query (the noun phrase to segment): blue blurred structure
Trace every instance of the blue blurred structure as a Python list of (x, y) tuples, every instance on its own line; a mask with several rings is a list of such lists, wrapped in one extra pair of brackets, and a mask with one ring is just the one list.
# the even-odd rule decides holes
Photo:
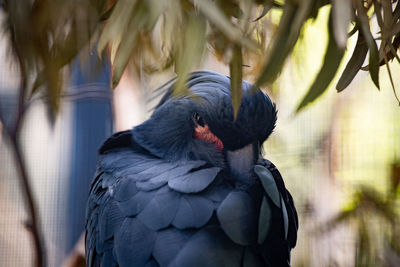
[(66, 252), (68, 252), (75, 244), (84, 230), (86, 201), (87, 201), (89, 189), (98, 158), (97, 151), (103, 140), (113, 132), (112, 103), (112, 97), (110, 87), (110, 62), (106, 60), (101, 61), (95, 52), (89, 56), (85, 55), (83, 61), (81, 57), (77, 58), (72, 68), (68, 92), (73, 102), (71, 144), (71, 151), (69, 183), (67, 197), (66, 220), (67, 224), (66, 228)]

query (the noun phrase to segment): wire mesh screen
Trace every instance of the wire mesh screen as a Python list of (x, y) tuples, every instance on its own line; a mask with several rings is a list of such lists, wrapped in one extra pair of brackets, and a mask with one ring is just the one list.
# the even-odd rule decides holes
[[(298, 243), (292, 254), (293, 266), (353, 266), (357, 252), (358, 232), (352, 224), (341, 224), (326, 230), (327, 222), (351, 203), (360, 184), (369, 185), (384, 195), (389, 185), (388, 178), (391, 174), (392, 163), (399, 160), (400, 146), (400, 113), (389, 90), (375, 91), (370, 88), (365, 76), (357, 81), (349, 90), (339, 95), (332, 90), (303, 113), (294, 115), (293, 111), (296, 103), (303, 92), (295, 88), (296, 80), (288, 70), (283, 73), (278, 90), (273, 90), (272, 96), (279, 110), (277, 128), (264, 146), (264, 156), (272, 161), (280, 170), (287, 186), (294, 196), (300, 219)], [(71, 234), (68, 230), (68, 222), (65, 217), (68, 189), (71, 184), (71, 162), (78, 152), (73, 132), (73, 121), (83, 113), (73, 112), (72, 102), (64, 101), (59, 115), (54, 126), (49, 125), (44, 104), (39, 101), (32, 106), (29, 115), (26, 119), (21, 137), (24, 153), (38, 206), (46, 246), (49, 266), (60, 266), (68, 252), (67, 240)], [(0, 247), (0, 266), (30, 266), (33, 256), (30, 236), (24, 225), (26, 216), (23, 193), (17, 178), (18, 173), (12, 152), (9, 148), (7, 138), (3, 136), (0, 145)], [(4, 114), (12, 114), (15, 107), (15, 94), (18, 82), (8, 80), (19, 78), (8, 74), (9, 66), (5, 64), (0, 67), (0, 100)], [(123, 107), (115, 106), (117, 116), (123, 116), (124, 112)], [(381, 230), (384, 226), (371, 219), (371, 223)], [(128, 128), (133, 125), (123, 125), (119, 128)], [(129, 122), (129, 117), (121, 120)]]

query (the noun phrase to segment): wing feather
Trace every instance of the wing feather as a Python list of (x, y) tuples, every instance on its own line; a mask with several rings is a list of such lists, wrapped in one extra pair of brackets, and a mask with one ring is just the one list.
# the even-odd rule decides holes
[(134, 196), (138, 193), (138, 190), (136, 186), (136, 182), (135, 180), (130, 178), (122, 179), (113, 191), (112, 196), (113, 194), (113, 198), (119, 202), (123, 202), (128, 200)]
[[(230, 181), (227, 173), (218, 167), (209, 167), (204, 161), (185, 161), (172, 163), (149, 155), (118, 148), (103, 155), (93, 181), (87, 207), (86, 237), (87, 259), (88, 266), (144, 266), (149, 267), (162, 266), (265, 266), (269, 264), (288, 264), (288, 251), (295, 245), (297, 233), (298, 221), (292, 198), (285, 188), (282, 179), (273, 165), (267, 161), (261, 169), (255, 171), (260, 178), (260, 189), (265, 195), (258, 198), (253, 196), (253, 191), (235, 187)], [(278, 246), (273, 247), (276, 242), (280, 242)], [(284, 248), (288, 243), (289, 250)], [(274, 259), (276, 253), (280, 254)]]
[(175, 216), (177, 212), (180, 198), (180, 194), (170, 189), (166, 186), (165, 186), (158, 190), (156, 195), (155, 195), (144, 209), (139, 213), (137, 217), (149, 228), (155, 230), (159, 230), (168, 227), (171, 223)]
[(241, 266), (242, 248), (228, 239), (219, 227), (211, 227), (211, 226), (202, 229), (191, 237), (190, 239), (178, 254), (174, 260), (169, 266), (174, 267), (190, 266), (191, 267), (237, 267)]
[(157, 237), (153, 251), (153, 256), (161, 266), (168, 266), (174, 259), (179, 252), (184, 246), (191, 236), (193, 235), (194, 231), (186, 230), (179, 230), (172, 227), (158, 232)]
[(135, 216), (141, 212), (148, 204), (153, 198), (155, 196), (156, 192), (157, 191), (137, 191), (139, 192), (126, 201), (118, 202), (118, 205), (121, 210), (126, 217), (130, 217)]
[(221, 204), (217, 210), (217, 216), (223, 230), (235, 243), (242, 245), (250, 245), (255, 243), (256, 237), (256, 231), (257, 227), (256, 220), (255, 207), (252, 199), (247, 192), (239, 191), (232, 191), (225, 199)]
[(172, 225), (179, 229), (198, 228), (204, 226), (210, 219), (213, 213), (214, 209), (214, 204), (209, 200), (203, 197), (196, 195), (192, 195), (186, 194), (181, 197), (179, 205), (175, 218), (172, 222)]
[(115, 237), (115, 254), (117, 258), (118, 263), (120, 267), (139, 266), (144, 266), (150, 259), (151, 254), (155, 243), (156, 237), (156, 232), (146, 227), (139, 219), (127, 217), (122, 224)]
[(211, 168), (207, 168), (187, 173), (173, 179), (169, 180), (168, 184), (170, 188), (182, 193), (197, 193), (203, 190), (213, 182), (217, 175), (222, 169), (218, 167), (213, 167)]

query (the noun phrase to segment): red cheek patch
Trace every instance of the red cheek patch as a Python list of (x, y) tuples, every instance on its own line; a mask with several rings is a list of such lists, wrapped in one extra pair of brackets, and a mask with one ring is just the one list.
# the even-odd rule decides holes
[(194, 131), (194, 138), (203, 140), (209, 143), (210, 143), (214, 144), (221, 152), (223, 149), (223, 145), (222, 141), (211, 132), (207, 124), (203, 127), (201, 126), (197, 126)]

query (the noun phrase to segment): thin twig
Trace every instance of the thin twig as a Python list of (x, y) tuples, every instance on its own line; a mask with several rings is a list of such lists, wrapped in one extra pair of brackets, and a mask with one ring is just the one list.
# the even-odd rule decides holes
[(36, 267), (40, 267), (45, 266), (45, 253), (43, 241), (41, 237), (39, 223), (36, 206), (33, 195), (32, 188), (29, 181), (30, 181), (23, 155), (19, 141), (19, 135), (26, 109), (19, 109), (15, 123), (13, 128), (5, 124), (5, 120), (2, 113), (3, 111), (0, 105), (0, 119), (3, 125), (3, 129), (4, 129), (10, 141), (19, 173), (19, 176), (24, 198), (26, 202), (28, 214), (29, 218), (25, 225), (29, 231), (32, 235), (33, 239), (35, 252), (36, 256), (35, 265)]
[(394, 94), (395, 97), (399, 105), (400, 105), (400, 100), (397, 94), (394, 84), (393, 79), (389, 65), (389, 63), (385, 53), (384, 54), (385, 65), (386, 65), (389, 77), (392, 87)]
[[(39, 217), (37, 213), (37, 206), (34, 200), (30, 179), (28, 174), (26, 164), (24, 160), (23, 153), (20, 145), (20, 141), (19, 137), (22, 125), (28, 106), (26, 99), (27, 83), (27, 78), (26, 71), (19, 45), (15, 38), (14, 27), (9, 28), (11, 47), (13, 48), (19, 67), (21, 78), (19, 90), (17, 112), (16, 118), (14, 124), (10, 126), (5, 125), (4, 116), (0, 115), (6, 132), (11, 142), (11, 147), (14, 153), (15, 158), (19, 173), (19, 177), (25, 201), (27, 206), (28, 220), (25, 224), (32, 235), (35, 253), (35, 267), (44, 267), (46, 264), (46, 256), (44, 242), (41, 236)], [(6, 1), (6, 8), (8, 3)], [(2, 113), (1, 108), (0, 113)]]
[(388, 42), (387, 44), (389, 47), (392, 53), (398, 62), (400, 63), (400, 58), (397, 54), (397, 52), (395, 48), (393, 47), (392, 43)]
[(19, 138), (11, 137), (11, 143), (20, 175), (20, 180), (26, 203), (28, 207), (29, 220), (24, 224), (32, 235), (36, 254), (35, 266), (40, 267), (45, 266), (43, 243), (40, 233), (39, 228), (39, 223), (35, 201), (34, 201), (32, 189), (30, 184), (25, 162), (24, 161), (21, 148), (18, 139)]

